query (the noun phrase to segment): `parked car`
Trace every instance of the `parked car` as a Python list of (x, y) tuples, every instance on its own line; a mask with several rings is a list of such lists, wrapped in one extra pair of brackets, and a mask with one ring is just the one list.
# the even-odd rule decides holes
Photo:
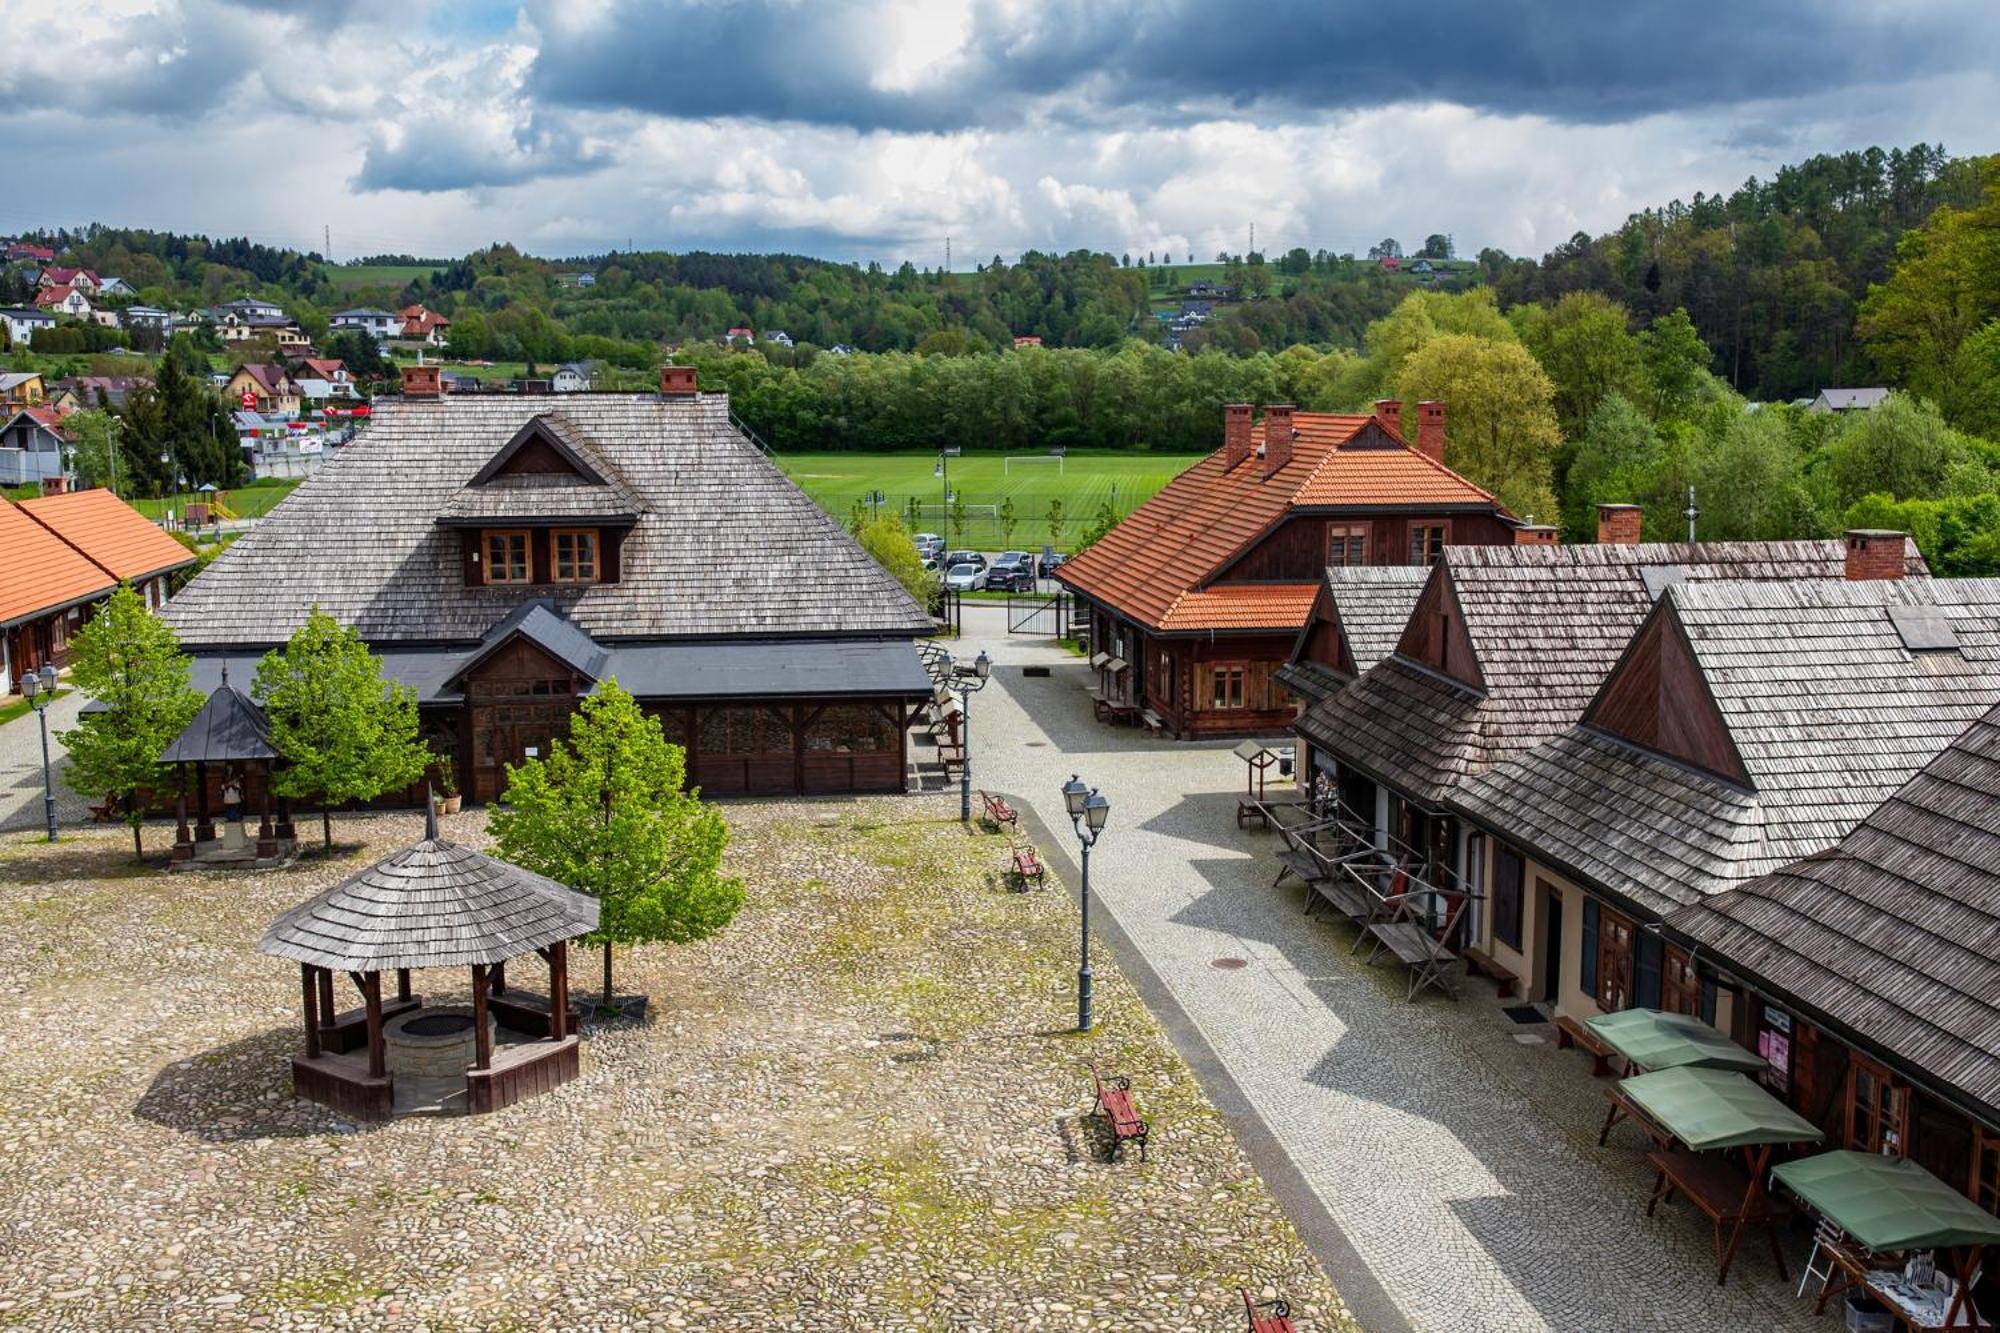
[(985, 572), (977, 566), (966, 562), (960, 562), (950, 566), (944, 580), (946, 588), (959, 592), (979, 591), (984, 585)]
[(954, 551), (945, 555), (942, 560), (943, 565), (948, 569), (960, 564), (969, 564), (983, 572), (989, 564), (983, 555), (975, 551), (967, 551)]
[(919, 554), (929, 559), (940, 559), (944, 553), (945, 541), (941, 535), (930, 533), (915, 533), (911, 539)]
[(1010, 551), (999, 555), (987, 573), (986, 586), (990, 589), (1002, 589), (1010, 591), (1034, 591), (1035, 579), (1032, 560), (1026, 552)]
[(1052, 578), (1055, 570), (1066, 562), (1067, 556), (1062, 553), (1053, 553), (1040, 559), (1038, 563), (1038, 571), (1041, 578)]

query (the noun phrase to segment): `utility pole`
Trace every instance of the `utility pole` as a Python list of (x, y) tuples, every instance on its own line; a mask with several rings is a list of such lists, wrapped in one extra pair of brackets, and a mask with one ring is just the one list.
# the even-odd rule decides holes
[(944, 270), (947, 274), (951, 272), (951, 238), (948, 234), (945, 239), (945, 265)]
[(330, 224), (323, 225), (323, 251), (325, 260), (330, 264), (333, 259), (330, 238)]
[(1255, 239), (1255, 224), (1253, 220), (1249, 225), (1249, 240), (1248, 249), (1246, 252), (1246, 263), (1250, 254), (1255, 253), (1256, 248)]

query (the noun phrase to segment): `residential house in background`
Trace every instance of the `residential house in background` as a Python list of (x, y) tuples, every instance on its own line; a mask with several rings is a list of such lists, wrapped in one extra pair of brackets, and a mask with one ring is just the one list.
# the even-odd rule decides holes
[(101, 278), (98, 288), (99, 295), (109, 298), (124, 298), (136, 295), (135, 290), (124, 279), (115, 276)]
[(333, 333), (350, 332), (365, 333), (379, 342), (387, 341), (400, 335), (403, 325), (401, 317), (384, 310), (363, 307), (338, 311), (330, 318), (330, 328)]
[(1012, 345), (1017, 349), (1043, 346), (1043, 339), (1038, 335), (1016, 335), (1012, 340)]
[(429, 346), (443, 346), (448, 339), (450, 320), (420, 304), (413, 304), (400, 312), (401, 326), (399, 337), (407, 341), (417, 341)]
[(65, 473), (64, 451), (70, 441), (59, 414), (47, 405), (14, 408), (0, 425), (0, 486), (46, 485), (59, 482)]
[(558, 394), (590, 391), (592, 384), (592, 371), (589, 363), (573, 362), (558, 367), (552, 378), (551, 389)]
[(59, 382), (60, 386), (76, 396), (78, 407), (84, 409), (96, 408), (105, 403), (115, 409), (123, 409), (130, 394), (137, 389), (151, 386), (153, 382), (149, 376), (70, 376)]
[(44, 287), (37, 291), (35, 298), (36, 307), (50, 314), (85, 319), (91, 316), (93, 308), (82, 292), (72, 287)]
[(723, 340), (726, 345), (755, 345), (755, 334), (749, 327), (738, 326), (727, 329)]
[(763, 336), (766, 342), (791, 349), (794, 345), (794, 341), (787, 331), (781, 330), (767, 330)]
[(88, 295), (100, 293), (102, 284), (97, 274), (89, 269), (51, 266), (43, 269), (36, 280), (39, 288), (73, 288)]
[(18, 409), (24, 407), (41, 405), (46, 400), (47, 390), (43, 377), (37, 372), (10, 372), (0, 372), (0, 409)]
[(343, 361), (337, 358), (304, 357), (294, 363), (291, 370), (291, 378), (302, 399), (315, 402), (333, 398), (352, 398), (358, 396), (352, 378)]
[(1287, 726), (1296, 715), (1294, 701), (1274, 675), (1290, 658), (1331, 565), (1430, 565), (1452, 544), (1511, 544), (1517, 524), (1493, 496), (1444, 465), (1445, 404), (1423, 402), (1415, 447), (1402, 434), (1401, 403), (1384, 399), (1372, 416), (1298, 413), (1288, 405), (1267, 406), (1260, 431), (1248, 403), (1225, 407), (1222, 449), (1188, 469), (1056, 573), (1089, 619), (1100, 716), (1143, 721), (1181, 736), (1268, 731)]
[(262, 319), (280, 318), (284, 313), (281, 307), (275, 303), (257, 298), (243, 297), (222, 304), (212, 309), (209, 313), (213, 321), (220, 322), (233, 313), (241, 318), (255, 317)]
[(4, 321), (8, 347), (23, 347), (32, 346), (34, 335), (38, 330), (55, 327), (56, 319), (52, 313), (39, 309), (13, 308), (0, 308), (0, 321)]
[(262, 416), (275, 416), (286, 419), (297, 417), (300, 406), (300, 389), (282, 366), (258, 363), (246, 363), (235, 370), (223, 388), (223, 394), (232, 406), (255, 412)]
[(55, 254), (53, 249), (33, 243), (16, 241), (9, 243), (6, 248), (6, 259), (10, 262), (31, 262), (45, 265), (54, 262)]
[(171, 312), (150, 306), (136, 304), (124, 308), (119, 314), (123, 325), (129, 330), (154, 334), (164, 337), (170, 332), (173, 319)]
[(593, 288), (596, 283), (596, 274), (589, 272), (559, 274), (557, 280), (559, 286), (583, 289)]
[(930, 618), (899, 585), (732, 424), (726, 395), (696, 392), (692, 368), (663, 369), (661, 392), (537, 398), (493, 394), (438, 397), (435, 367), (405, 367), (403, 395), (378, 405), (373, 427), (211, 564), (170, 602), (165, 614), (196, 661), (196, 688), (212, 688), (225, 662), (247, 679), (256, 659), (295, 630), (312, 603), (359, 631), (392, 676), (416, 691), (427, 740), (455, 760), (464, 790), (479, 801), (498, 797), (508, 766), (562, 735), (580, 696), (615, 677), (688, 753), (688, 780), (708, 794), (905, 790), (907, 727), (933, 689), (910, 640), (932, 631)]
[(1872, 410), (1886, 400), (1890, 390), (1882, 387), (1824, 389), (1808, 403), (1805, 410), (1815, 413), (1840, 413)]

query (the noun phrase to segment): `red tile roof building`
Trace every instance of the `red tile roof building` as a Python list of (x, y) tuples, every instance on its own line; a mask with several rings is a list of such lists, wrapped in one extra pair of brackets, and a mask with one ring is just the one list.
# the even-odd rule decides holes
[(1092, 630), (1093, 662), (1100, 672), (1100, 712), (1139, 717), (1180, 735), (1269, 730), (1287, 725), (1296, 712), (1292, 699), (1271, 674), (1286, 661), (1330, 565), (1429, 564), (1446, 544), (1512, 544), (1515, 523), (1493, 496), (1443, 464), (1443, 403), (1421, 403), (1419, 443), (1413, 447), (1401, 434), (1401, 404), (1385, 400), (1372, 415), (1298, 413), (1285, 404), (1266, 407), (1260, 428), (1248, 403), (1225, 407), (1224, 447), (1181, 474), (1056, 575), (1078, 597)]

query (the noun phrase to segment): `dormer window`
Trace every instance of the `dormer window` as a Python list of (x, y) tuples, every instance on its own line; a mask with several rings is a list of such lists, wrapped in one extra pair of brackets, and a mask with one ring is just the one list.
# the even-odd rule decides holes
[(531, 581), (529, 534), (525, 530), (489, 531), (484, 540), (486, 569), (485, 580), (488, 584), (525, 584)]
[(560, 583), (595, 583), (599, 577), (598, 534), (594, 529), (557, 529), (552, 534), (554, 581)]

